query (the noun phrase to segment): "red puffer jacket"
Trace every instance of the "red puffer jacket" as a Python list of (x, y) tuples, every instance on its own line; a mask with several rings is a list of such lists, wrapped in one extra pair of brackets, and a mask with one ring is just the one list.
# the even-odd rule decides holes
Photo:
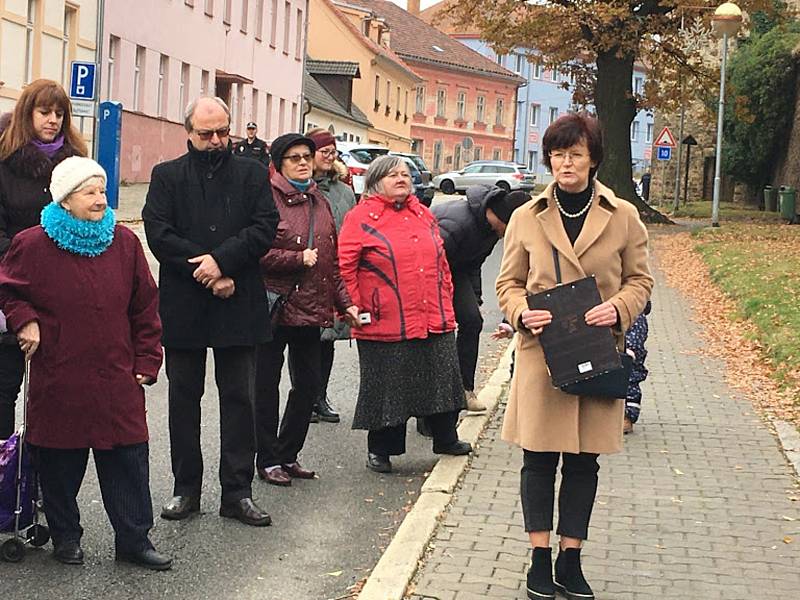
[[(333, 308), (343, 313), (352, 303), (339, 273), (337, 258), (337, 237), (334, 219), (328, 203), (313, 181), (307, 192), (301, 192), (285, 179), (280, 173), (276, 172), (271, 177), (274, 201), (280, 215), (277, 235), (268, 253), (260, 259), (262, 277), (266, 288), (288, 296), (288, 301), (281, 313), (278, 324), (289, 326), (310, 326), (329, 327), (333, 325)], [(303, 250), (308, 247), (310, 209), (314, 211), (314, 240), (312, 247), (318, 249), (318, 261), (314, 267), (308, 268), (303, 265)]]
[(353, 330), (354, 338), (388, 342), (429, 337), (429, 333), (443, 333), (453, 331), (456, 326), (452, 302), (453, 289), (451, 276), (437, 222), (433, 214), (412, 195), (401, 206), (382, 196), (372, 196), (364, 199), (346, 214), (339, 238), (339, 261), (341, 276), (354, 303), (360, 311), (370, 313), (371, 322)]

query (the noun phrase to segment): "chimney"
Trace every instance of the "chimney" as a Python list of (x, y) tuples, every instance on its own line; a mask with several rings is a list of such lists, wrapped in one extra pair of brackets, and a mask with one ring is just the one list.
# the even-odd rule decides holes
[(418, 16), (420, 15), (420, 0), (407, 0), (407, 12), (413, 15)]

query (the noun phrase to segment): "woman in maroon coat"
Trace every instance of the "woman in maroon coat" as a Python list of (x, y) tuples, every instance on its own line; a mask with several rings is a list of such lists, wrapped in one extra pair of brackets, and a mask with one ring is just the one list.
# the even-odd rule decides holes
[(50, 185), (53, 201), (42, 210), (41, 225), (16, 234), (0, 266), (0, 304), (30, 364), (27, 441), (31, 444), (39, 471), (45, 510), (54, 545), (54, 558), (65, 564), (82, 564), (80, 515), (76, 499), (86, 470), (89, 447), (93, 452), (104, 504), (115, 532), (116, 558), (159, 571), (171, 567), (171, 559), (156, 552), (147, 535), (153, 524), (148, 471), (148, 439), (143, 386), (155, 382), (162, 360), (157, 292), (138, 238), (130, 230), (115, 224), (113, 211), (107, 208), (105, 193), (106, 174), (100, 165), (88, 158), (70, 157), (55, 167)]
[[(274, 139), (270, 151), (276, 171), (271, 178), (274, 201), (280, 213), (278, 232), (270, 250), (261, 260), (262, 277), (268, 293), (281, 294), (285, 303), (273, 320), (273, 339), (258, 348), (256, 383), (257, 470), (260, 477), (272, 485), (289, 486), (293, 478), (312, 479), (316, 473), (299, 465), (298, 455), (304, 445), (314, 404), (319, 395), (321, 384), (321, 351), (320, 328), (333, 326), (333, 308), (344, 314), (349, 324), (356, 324), (357, 313), (340, 278), (337, 261), (337, 238), (335, 222), (330, 206), (312, 178), (315, 143), (311, 139), (291, 132)], [(283, 419), (279, 427), (279, 386), (287, 345), (291, 386)]]
[(377, 472), (391, 472), (390, 456), (404, 454), (406, 423), (409, 417), (426, 417), (433, 435), (433, 451), (439, 454), (463, 455), (471, 452), (471, 445), (458, 439), (456, 428), (458, 413), (466, 404), (457, 358), (454, 333), (456, 326), (452, 302), (453, 286), (436, 218), (411, 193), (411, 177), (402, 157), (386, 156), (377, 159), (370, 165), (365, 178), (366, 191), (361, 202), (346, 214), (339, 239), (339, 262), (341, 275), (354, 302), (364, 316), (353, 335), (358, 341), (361, 377), (353, 429), (368, 429), (368, 468)]

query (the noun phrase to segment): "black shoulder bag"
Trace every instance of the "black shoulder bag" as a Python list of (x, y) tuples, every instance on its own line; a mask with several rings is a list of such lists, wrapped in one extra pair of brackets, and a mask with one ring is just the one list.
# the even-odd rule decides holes
[[(627, 396), (628, 385), (633, 365), (633, 358), (626, 352), (619, 352), (621, 366), (598, 374), (590, 378), (561, 386), (561, 391), (573, 395), (580, 396), (623, 399)], [(561, 285), (562, 281), (559, 257), (557, 249), (552, 247), (557, 283)]]
[[(298, 289), (303, 276), (302, 271), (294, 283), (286, 294), (282, 294), (269, 289), (265, 289), (271, 324), (273, 328), (277, 325), (280, 317), (293, 292)], [(313, 246), (314, 230), (315, 224), (314, 201), (309, 198), (309, 229), (307, 245), (307, 249), (311, 249)]]

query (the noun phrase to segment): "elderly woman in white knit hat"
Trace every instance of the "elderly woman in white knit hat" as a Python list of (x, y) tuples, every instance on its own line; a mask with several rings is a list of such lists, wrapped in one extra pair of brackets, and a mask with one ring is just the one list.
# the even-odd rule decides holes
[(53, 201), (42, 210), (41, 225), (18, 233), (0, 264), (0, 304), (30, 364), (27, 440), (31, 445), (41, 481), (45, 511), (54, 546), (54, 558), (65, 564), (83, 564), (84, 555), (80, 545), (82, 533), (77, 497), (92, 449), (104, 505), (115, 532), (116, 559), (154, 570), (170, 569), (172, 559), (156, 552), (148, 537), (153, 521), (149, 482), (148, 434), (143, 386), (155, 382), (162, 360), (157, 290), (139, 241), (133, 232), (115, 223), (113, 211), (108, 209), (105, 194), (106, 174), (100, 165), (88, 158), (70, 156), (54, 168), (50, 188)]

